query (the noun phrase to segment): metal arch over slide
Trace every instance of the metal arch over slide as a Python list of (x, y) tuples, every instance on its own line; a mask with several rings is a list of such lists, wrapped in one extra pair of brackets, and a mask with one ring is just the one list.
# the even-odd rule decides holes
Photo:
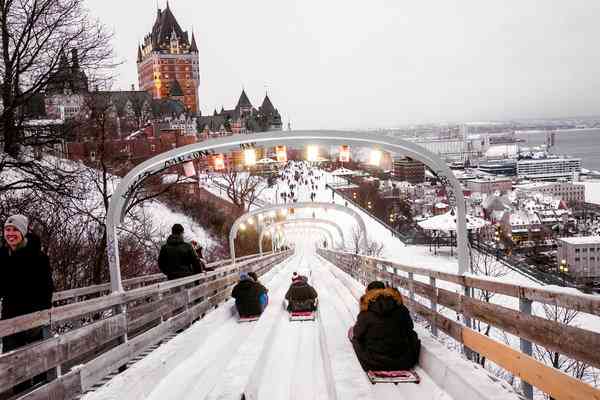
[[(302, 218), (298, 219), (293, 219), (274, 223), (266, 227), (261, 233), (259, 237), (259, 252), (262, 257), (263, 253), (263, 239), (266, 234), (273, 229), (290, 225), (299, 226), (303, 226), (312, 224), (317, 225), (319, 224), (324, 225), (328, 225), (336, 229), (340, 237), (341, 247), (344, 247), (344, 237), (343, 232), (340, 226), (336, 223), (328, 220), (315, 218)], [(335, 243), (332, 236), (331, 241), (331, 246), (333, 247)]]
[(328, 237), (331, 242), (333, 242), (333, 235), (330, 230), (322, 226), (317, 224), (312, 224), (314, 225), (289, 225), (284, 228), (284, 231), (286, 231), (311, 230), (309, 229), (321, 231), (326, 237)]
[(276, 212), (280, 210), (287, 210), (291, 208), (298, 209), (320, 209), (333, 210), (348, 214), (349, 215), (354, 218), (359, 226), (361, 238), (366, 238), (366, 226), (361, 216), (354, 210), (344, 206), (332, 203), (316, 202), (302, 202), (298, 203), (286, 203), (273, 205), (250, 211), (236, 219), (229, 232), (230, 257), (235, 264), (235, 239), (240, 229), (240, 225), (250, 218), (263, 214), (271, 212)]
[(110, 270), (111, 292), (123, 291), (121, 279), (117, 229), (124, 219), (124, 213), (132, 198), (132, 193), (147, 177), (176, 165), (206, 157), (213, 152), (225, 152), (245, 146), (260, 145), (296, 144), (339, 145), (343, 144), (360, 147), (373, 147), (398, 155), (405, 155), (424, 163), (437, 174), (445, 177), (454, 194), (457, 214), (457, 237), (459, 273), (464, 274), (468, 271), (468, 243), (466, 225), (466, 210), (464, 198), (460, 184), (444, 161), (435, 154), (416, 144), (399, 138), (374, 133), (329, 131), (292, 131), (288, 132), (270, 132), (254, 134), (229, 136), (205, 141), (174, 149), (156, 156), (136, 166), (120, 182), (111, 198), (107, 215), (107, 250)]

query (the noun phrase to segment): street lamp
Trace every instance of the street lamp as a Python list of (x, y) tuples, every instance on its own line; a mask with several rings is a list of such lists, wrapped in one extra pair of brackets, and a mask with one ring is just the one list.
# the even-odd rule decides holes
[(276, 146), (276, 153), (277, 161), (280, 162), (285, 163), (287, 160), (287, 151), (286, 146), (282, 145), (278, 145), (280, 146)]
[(312, 162), (316, 162), (318, 159), (318, 146), (314, 145), (311, 145), (307, 146), (307, 161)]
[(566, 282), (566, 277), (568, 274), (569, 270), (567, 262), (565, 259), (562, 259), (560, 264), (559, 266), (559, 270), (561, 274), (564, 283), (565, 280)]
[(375, 166), (379, 166), (381, 161), (382, 156), (382, 152), (378, 150), (372, 150), (370, 154), (369, 163), (370, 165)]
[(256, 154), (255, 149), (251, 148), (249, 149), (244, 150), (244, 162), (246, 166), (250, 167), (255, 165), (256, 163)]

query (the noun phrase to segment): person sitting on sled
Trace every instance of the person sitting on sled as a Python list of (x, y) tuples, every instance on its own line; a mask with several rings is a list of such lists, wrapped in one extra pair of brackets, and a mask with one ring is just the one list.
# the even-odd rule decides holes
[(349, 333), (354, 349), (363, 369), (367, 371), (384, 371), (407, 370), (413, 368), (418, 362), (421, 344), (415, 331), (411, 317), (408, 310), (403, 304), (402, 297), (398, 290), (390, 287), (386, 288), (384, 282), (374, 281), (369, 284), (365, 293), (360, 300), (360, 310), (356, 323)]
[(289, 311), (315, 311), (317, 306), (317, 299), (318, 295), (316, 291), (312, 286), (308, 284), (308, 279), (306, 276), (302, 276), (294, 272), (292, 279), (292, 283), (285, 296), (285, 298), (288, 302), (287, 309)]
[(236, 307), (241, 318), (261, 315), (267, 303), (263, 305), (261, 301), (261, 296), (266, 295), (266, 289), (260, 284), (256, 282), (246, 273), (243, 271), (240, 275), (240, 281), (233, 289), (231, 295), (236, 301)]
[(248, 276), (258, 284), (260, 288), (263, 292), (260, 297), (260, 303), (264, 311), (264, 309), (268, 304), (268, 288), (261, 284), (256, 273), (257, 272), (252, 271), (248, 272)]

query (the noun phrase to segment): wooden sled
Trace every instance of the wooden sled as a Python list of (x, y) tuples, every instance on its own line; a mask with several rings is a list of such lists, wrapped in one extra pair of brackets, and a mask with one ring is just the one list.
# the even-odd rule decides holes
[(260, 319), (260, 315), (256, 315), (258, 316), (241, 317), (238, 319), (238, 323), (243, 323), (252, 322), (256, 321)]
[(290, 314), (289, 320), (292, 321), (314, 321), (316, 317), (314, 311), (291, 311)]

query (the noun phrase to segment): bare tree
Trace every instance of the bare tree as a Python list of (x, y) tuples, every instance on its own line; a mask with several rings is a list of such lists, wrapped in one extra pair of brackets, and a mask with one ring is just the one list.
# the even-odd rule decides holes
[[(536, 344), (534, 348), (537, 359), (578, 379), (582, 380), (593, 381), (597, 379), (597, 370), (594, 369), (587, 363), (571, 359), (555, 351)], [(568, 326), (574, 324), (580, 311), (565, 308), (554, 305), (543, 304), (542, 307), (544, 315), (548, 319)], [(546, 398), (553, 399), (552, 397), (547, 395)]]
[(370, 238), (363, 235), (362, 230), (358, 226), (354, 226), (352, 230), (352, 234), (351, 236), (353, 248), (356, 254), (363, 254), (367, 256), (377, 257), (381, 255), (383, 251), (384, 247), (383, 243), (375, 241)]
[(102, 72), (112, 61), (111, 36), (99, 22), (91, 19), (84, 6), (84, 0), (0, 0), (0, 97), (2, 104), (0, 115), (0, 132), (3, 151), (0, 155), (0, 174), (7, 169), (17, 169), (23, 172), (18, 181), (11, 181), (10, 185), (4, 186), (0, 182), (0, 191), (34, 187), (44, 190), (63, 190), (66, 180), (72, 182), (72, 178), (65, 171), (39, 163), (26, 148), (38, 148), (54, 144), (59, 140), (63, 130), (53, 132), (25, 129), (24, 125), (27, 106), (46, 89), (65, 54), (72, 49), (77, 49), (80, 68), (97, 77), (102, 76)]
[[(85, 130), (87, 136), (95, 147), (95, 158), (88, 163), (89, 167), (80, 168), (79, 174), (81, 187), (81, 195), (89, 199), (85, 202), (75, 202), (74, 206), (80, 215), (85, 215), (89, 220), (89, 229), (94, 230), (89, 235), (96, 238), (92, 274), (94, 285), (105, 281), (107, 260), (106, 251), (107, 245), (106, 224), (106, 217), (113, 192), (119, 181), (119, 176), (127, 171), (132, 165), (130, 158), (130, 149), (125, 145), (118, 145), (112, 140), (116, 129), (116, 114), (113, 96), (110, 92), (91, 92), (84, 97), (84, 114), (86, 118), (81, 124), (81, 128)], [(129, 248), (136, 244), (152, 252), (152, 242), (147, 240), (151, 233), (146, 229), (149, 225), (147, 217), (133, 210), (138, 206), (165, 193), (181, 181), (183, 177), (178, 174), (178, 179), (170, 185), (148, 185), (148, 181), (144, 181), (137, 185), (129, 192), (130, 200), (125, 210), (128, 224), (119, 228), (130, 240)], [(148, 242), (150, 247), (143, 244)]]
[(225, 180), (226, 192), (228, 198), (239, 208), (244, 211), (248, 210), (250, 206), (256, 202), (266, 187), (263, 183), (263, 179), (245, 172), (241, 172), (233, 168), (230, 168), (220, 176)]

